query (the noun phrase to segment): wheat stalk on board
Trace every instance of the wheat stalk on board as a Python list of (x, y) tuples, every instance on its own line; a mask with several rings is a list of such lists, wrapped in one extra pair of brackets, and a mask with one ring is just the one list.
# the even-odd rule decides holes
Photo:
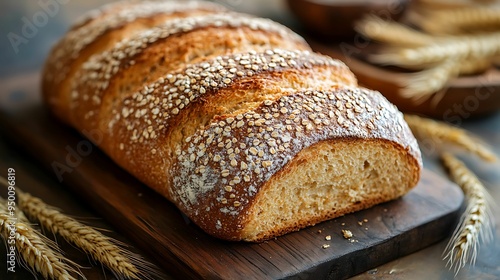
[(18, 209), (15, 216), (17, 220), (12, 221), (13, 218), (7, 208), (7, 201), (0, 197), (0, 235), (7, 241), (11, 235), (13, 235), (17, 256), (16, 261), (34, 273), (37, 272), (47, 279), (77, 279), (72, 275), (79, 275), (83, 277), (74, 267), (79, 266), (65, 257), (59, 252), (56, 244), (32, 228), (24, 215)]
[[(126, 250), (121, 243), (103, 234), (95, 229), (80, 222), (62, 213), (58, 210), (44, 202), (40, 199), (22, 191), (18, 186), (16, 190), (19, 206), (29, 218), (38, 221), (42, 227), (54, 234), (58, 234), (67, 241), (75, 245), (89, 255), (95, 260), (103, 264), (120, 279), (151, 279), (153, 275), (160, 274), (153, 264), (148, 262), (138, 255)], [(0, 177), (0, 183), (6, 185), (7, 181), (2, 177)]]
[(467, 203), (466, 209), (444, 252), (444, 257), (450, 269), (454, 269), (456, 273), (468, 263), (474, 265), (477, 255), (480, 240), (488, 242), (492, 237), (492, 214), (490, 208), (490, 198), (487, 190), (476, 176), (462, 162), (452, 155), (445, 152), (442, 156), (443, 163), (453, 181), (457, 183), (462, 189), (465, 195)]
[(471, 136), (468, 132), (461, 128), (455, 127), (440, 121), (437, 121), (409, 114), (405, 114), (404, 117), (410, 128), (415, 136), (420, 139), (431, 139), (437, 142), (444, 142), (448, 144), (452, 144), (462, 148), (474, 154), (487, 161), (492, 162), (496, 161), (497, 159), (496, 155), (480, 141)]

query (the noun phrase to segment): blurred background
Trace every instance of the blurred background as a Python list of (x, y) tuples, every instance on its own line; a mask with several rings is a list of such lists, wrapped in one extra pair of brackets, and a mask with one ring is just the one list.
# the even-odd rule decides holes
[[(304, 36), (316, 50), (344, 61), (358, 77), (361, 84), (380, 91), (403, 111), (426, 115), (458, 125), (466, 118), (488, 115), (500, 109), (500, 95), (490, 92), (500, 90), (499, 53), (500, 8), (498, 1), (488, 0), (354, 0), (257, 0), (253, 1), (235, 0), (210, 0), (234, 10), (272, 19), (282, 23)], [(2, 0), (0, 6), (0, 79), (39, 70), (52, 44), (58, 40), (75, 20), (87, 11), (111, 1), (43, 0), (30, 1)], [(450, 54), (463, 41), (474, 42), (484, 47), (469, 48), (470, 53), (481, 54), (473, 58), (467, 53), (458, 59)], [(409, 62), (406, 52), (422, 47), (439, 45), (445, 46), (443, 38), (452, 38), (446, 48), (419, 51), (420, 56)], [(482, 94), (473, 94), (478, 91), (487, 91)], [(455, 105), (468, 108), (460, 110)], [(464, 36), (474, 36), (466, 40)]]
[[(500, 14), (498, 1), (481, 0), (374, 0), (370, 1), (358, 0), (211, 0), (234, 10), (272, 19), (282, 23), (303, 35), (317, 51), (342, 59), (356, 74), (361, 84), (380, 91), (402, 110), (427, 115), (467, 129), (479, 135), (500, 155), (500, 75), (498, 70), (500, 45)], [(51, 47), (67, 30), (72, 22), (88, 11), (111, 1), (84, 0), (1, 0), (0, 8), (0, 110), (6, 104), (13, 106), (37, 95), (32, 92), (38, 92), (39, 72)], [(453, 273), (444, 268), (441, 255), (446, 245), (445, 241), (406, 257), (399, 259), (358, 276), (359, 279), (454, 279)], [(500, 279), (500, 246), (499, 242), (500, 230), (498, 226), (492, 246), (482, 248), (475, 268), (466, 268), (458, 279)], [(495, 199), (500, 199), (500, 175), (497, 165), (488, 165), (469, 159), (471, 166), (486, 183)], [(425, 156), (425, 167), (443, 174), (437, 162), (434, 147), (421, 146)], [(436, 49), (415, 52), (422, 55), (419, 61), (410, 62), (404, 54), (430, 45)], [(451, 55), (456, 48), (457, 42), (479, 47), (469, 48), (469, 52), (456, 57)], [(13, 148), (0, 138), (0, 154)], [(500, 224), (500, 215), (495, 218)], [(11, 155), (13, 161), (19, 157)]]

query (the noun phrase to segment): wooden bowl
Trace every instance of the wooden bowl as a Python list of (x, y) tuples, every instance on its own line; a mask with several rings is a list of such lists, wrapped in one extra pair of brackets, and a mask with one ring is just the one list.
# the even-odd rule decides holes
[(386, 19), (398, 20), (407, 9), (410, 0), (328, 0), (287, 0), (288, 4), (291, 10), (312, 35), (326, 40), (330, 39), (347, 38), (352, 37), (356, 34), (354, 30), (354, 23), (367, 14), (374, 14)]
[(399, 93), (404, 73), (391, 69), (384, 68), (373, 65), (359, 58), (352, 56), (348, 57), (343, 54), (341, 50), (330, 45), (308, 40), (315, 51), (319, 52), (344, 61), (351, 70), (357, 77), (359, 84), (365, 87), (379, 91), (390, 101), (396, 105), (401, 111), (423, 115), (442, 120), (457, 125), (468, 119), (488, 115), (500, 111), (500, 69), (493, 67), (481, 74), (468, 76), (463, 76), (453, 79), (449, 84), (439, 102), (435, 103), (430, 99), (422, 103), (417, 104), (410, 100), (402, 97)]

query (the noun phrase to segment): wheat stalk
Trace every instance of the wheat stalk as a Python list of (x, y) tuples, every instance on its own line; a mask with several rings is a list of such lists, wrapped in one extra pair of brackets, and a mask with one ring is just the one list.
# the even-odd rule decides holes
[[(115, 275), (119, 279), (151, 279), (151, 275), (161, 276), (153, 264), (149, 263), (139, 256), (119, 246), (124, 244), (104, 235), (93, 228), (83, 224), (74, 219), (63, 214), (53, 207), (47, 204), (40, 199), (23, 192), (18, 186), (16, 192), (19, 206), (27, 216), (38, 221), (42, 226), (54, 234), (59, 234), (67, 241), (75, 245), (96, 260), (108, 267)], [(7, 180), (0, 176), (0, 185), (8, 186)]]
[(474, 154), (487, 161), (493, 162), (497, 160), (496, 155), (492, 152), (483, 144), (478, 140), (469, 135), (465, 130), (446, 124), (446, 123), (424, 118), (414, 115), (405, 114), (405, 119), (415, 136), (420, 139), (432, 139), (438, 142), (444, 142), (456, 145)]
[(469, 7), (464, 8), (441, 10), (426, 10), (424, 15), (420, 18), (418, 18), (413, 22), (427, 32), (438, 34), (458, 34), (473, 31), (492, 31), (497, 30), (500, 26), (500, 9), (489, 7)]
[(24, 266), (33, 272), (39, 272), (45, 279), (76, 279), (72, 275), (76, 274), (82, 277), (84, 276), (71, 266), (78, 267), (78, 265), (64, 257), (57, 249), (57, 245), (33, 229), (22, 212), (16, 211), (17, 222), (11, 224), (12, 217), (8, 214), (6, 199), (0, 199), (0, 232), (3, 238), (7, 241), (12, 230), (15, 229), (15, 243), (17, 259), (18, 263)]
[[(147, 262), (139, 256), (119, 246), (119, 242), (111, 238), (104, 235), (93, 228), (83, 224), (74, 219), (63, 214), (59, 211), (43, 202), (42, 200), (21, 191), (17, 188), (17, 192), (20, 206), (30, 218), (37, 220), (45, 228), (54, 234), (58, 234), (68, 241), (84, 251), (97, 261), (103, 264), (113, 272), (118, 279), (150, 279), (150, 275), (155, 273), (152, 264)], [(146, 272), (141, 270), (148, 270)]]
[(462, 63), (460, 63), (459, 70), (459, 74), (462, 75), (466, 75), (477, 74), (485, 71), (491, 67), (492, 63), (493, 63), (491, 58), (481, 58), (483, 59), (472, 60), (462, 61)]
[(417, 4), (417, 8), (422, 9), (428, 10), (429, 9), (437, 10), (446, 9), (463, 8), (470, 7), (472, 3), (471, 2), (470, 0), (419, 0)]
[(393, 50), (372, 55), (368, 58), (375, 63), (386, 65), (396, 65), (406, 67), (413, 67), (421, 65), (431, 65), (451, 58), (462, 61), (467, 60), (475, 60), (500, 55), (500, 32), (470, 36), (456, 36), (443, 39), (438, 43), (414, 48), (404, 48), (394, 51)]
[[(462, 74), (468, 74), (477, 73), (491, 67), (493, 58), (500, 55), (500, 33), (497, 28), (500, 24), (500, 8), (472, 7), (469, 1), (429, 1), (423, 0), (409, 15), (409, 20), (418, 25), (425, 31), (435, 31), (439, 29), (441, 36), (423, 33), (405, 25), (391, 21), (386, 21), (374, 15), (367, 16), (357, 23), (355, 27), (358, 32), (367, 37), (387, 44), (377, 53), (368, 56), (368, 60), (374, 63), (384, 65), (394, 65), (414, 70), (422, 70), (418, 72), (410, 74), (399, 83), (404, 87), (400, 91), (401, 96), (410, 99), (416, 104), (420, 104), (433, 96), (432, 104), (437, 104), (446, 92), (445, 88), (450, 80)], [(472, 35), (452, 35), (445, 30), (479, 29), (485, 30), (489, 28), (494, 32)]]
[(451, 59), (445, 61), (433, 68), (412, 74), (401, 83), (405, 87), (399, 91), (402, 96), (410, 99), (417, 104), (424, 102), (435, 93), (444, 88), (451, 79), (458, 76), (459, 72), (459, 61)]
[(446, 153), (442, 155), (443, 164), (447, 169), (453, 181), (457, 183), (462, 188), (467, 200), (467, 207), (461, 218), (459, 223), (444, 251), (444, 260), (448, 259), (447, 264), (450, 268), (455, 270), (455, 274), (469, 262), (474, 266), (476, 259), (480, 240), (487, 242), (492, 239), (492, 225), (491, 212), (489, 208), (489, 196), (486, 189), (475, 175), (459, 160), (450, 154)]
[(395, 45), (410, 46), (422, 46), (431, 44), (433, 42), (433, 38), (428, 35), (401, 24), (391, 21), (392, 22), (386, 21), (374, 15), (372, 15), (364, 18), (360, 21), (356, 23), (355, 29), (360, 33), (367, 37), (381, 42)]
[[(485, 59), (476, 60), (463, 62), (452, 59), (448, 59), (432, 68), (411, 74), (408, 75), (406, 79), (402, 80), (400, 84), (403, 87), (400, 91), (401, 96), (412, 100), (415, 104), (419, 104), (427, 100), (434, 94), (445, 88), (449, 81), (463, 74), (473, 74), (486, 69), (490, 66), (491, 62)], [(433, 102), (435, 104), (439, 103), (441, 95), (435, 95)]]

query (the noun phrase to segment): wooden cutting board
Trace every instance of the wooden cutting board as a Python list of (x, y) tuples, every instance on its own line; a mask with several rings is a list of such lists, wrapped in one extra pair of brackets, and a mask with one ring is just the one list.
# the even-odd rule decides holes
[[(191, 278), (226, 279), (279, 279), (283, 278), (312, 279), (344, 279), (423, 248), (444, 238), (450, 234), (456, 222), (458, 211), (464, 199), (459, 187), (425, 169), (421, 181), (417, 187), (403, 198), (333, 220), (259, 244), (220, 241), (207, 235), (182, 215), (174, 206), (121, 169), (100, 151), (73, 130), (54, 119), (46, 112), (37, 96), (36, 83), (27, 86), (28, 90), (0, 97), (0, 123), (7, 137), (30, 153), (55, 174), (53, 166), (67, 167), (61, 177), (61, 182), (71, 189), (144, 251), (149, 253), (159, 266), (170, 274), (181, 279)], [(350, 230), (354, 236), (349, 240), (342, 237), (342, 229)], [(331, 236), (331, 240), (326, 240), (325, 236)], [(323, 249), (324, 244), (331, 245)]]

